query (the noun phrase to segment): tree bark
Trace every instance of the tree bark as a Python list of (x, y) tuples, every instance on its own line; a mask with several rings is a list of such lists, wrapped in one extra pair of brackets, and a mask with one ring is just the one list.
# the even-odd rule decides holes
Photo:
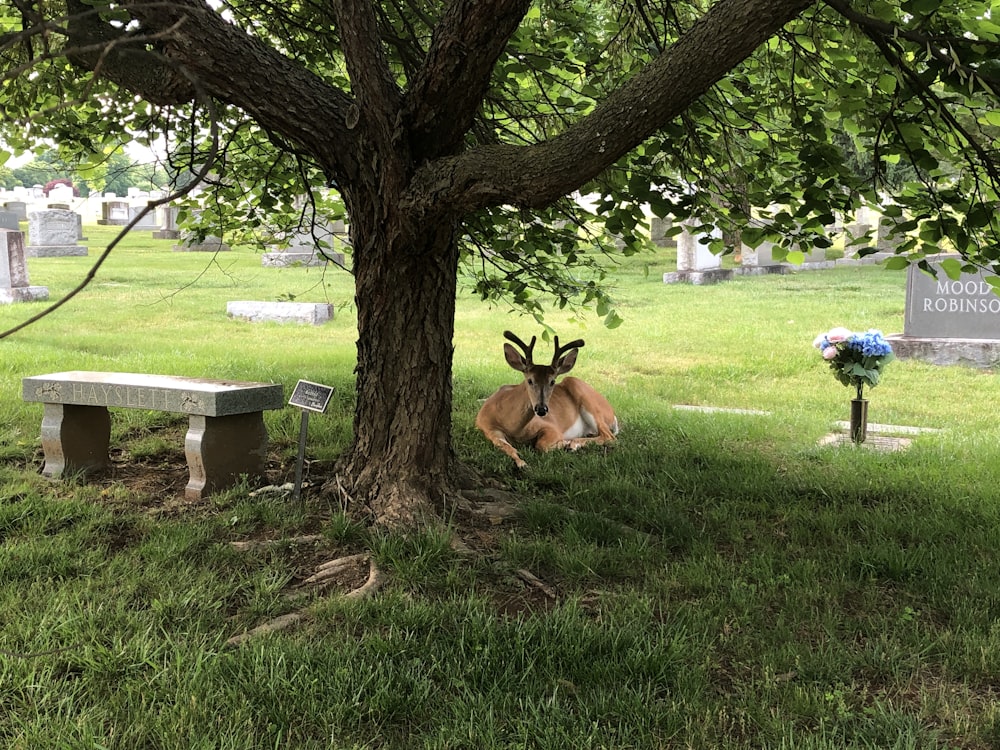
[(388, 218), (379, 221), (371, 197), (365, 202), (370, 208), (351, 213), (358, 323), (356, 404), (354, 422), (354, 443), (340, 465), (355, 498), (366, 505), (376, 523), (393, 527), (413, 527), (425, 517), (433, 516), (448, 493), (451, 464), (452, 355), (459, 252), (454, 222), (442, 219), (415, 228), (387, 205)]

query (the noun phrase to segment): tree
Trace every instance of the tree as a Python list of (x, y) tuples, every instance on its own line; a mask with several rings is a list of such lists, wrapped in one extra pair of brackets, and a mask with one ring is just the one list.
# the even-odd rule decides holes
[[(353, 497), (381, 523), (407, 526), (435, 510), (453, 491), (456, 467), (450, 441), (452, 340), (457, 279), (463, 257), (474, 260), (483, 297), (505, 294), (537, 314), (540, 289), (554, 294), (560, 305), (582, 296), (615, 319), (597, 280), (582, 280), (570, 271), (595, 259), (585, 246), (617, 235), (628, 253), (639, 249), (644, 203), (660, 216), (697, 217), (742, 230), (746, 241), (821, 242), (835, 212), (879, 197), (886, 162), (902, 158), (914, 163), (920, 180), (903, 185), (894, 196), (909, 236), (903, 247), (916, 262), (945, 236), (974, 263), (1000, 259), (993, 211), (998, 182), (991, 129), (1000, 124), (996, 107), (998, 32), (986, 0), (942, 4), (928, 0), (720, 0), (713, 2), (538, 0), (339, 0), (329, 3), (238, 0), (218, 1), (6, 0), (4, 49), (9, 97), (5, 139), (24, 148), (46, 136), (85, 155), (128, 133), (168, 138), (176, 172), (211, 169), (217, 200), (208, 219), (224, 227), (255, 227), (265, 213), (296, 213), (295, 196), (332, 188), (350, 219), (359, 328), (354, 443), (340, 466)], [(864, 184), (832, 141), (834, 131), (863, 139), (874, 158), (871, 181)], [(590, 210), (566, 198), (576, 190), (594, 198)], [(781, 206), (748, 216), (748, 207)]]

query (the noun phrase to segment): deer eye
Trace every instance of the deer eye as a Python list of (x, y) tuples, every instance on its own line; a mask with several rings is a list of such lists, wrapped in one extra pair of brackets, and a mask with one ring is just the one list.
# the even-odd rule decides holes
[(529, 385), (533, 385), (534, 383), (533, 379), (528, 377), (527, 382)]
[(553, 379), (551, 380), (550, 381), (550, 386), (554, 386), (556, 381)]

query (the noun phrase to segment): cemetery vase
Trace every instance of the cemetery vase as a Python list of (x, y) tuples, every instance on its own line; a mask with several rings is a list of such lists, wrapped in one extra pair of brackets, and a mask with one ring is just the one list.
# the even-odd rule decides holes
[(868, 399), (851, 399), (850, 434), (851, 441), (858, 444), (862, 443), (866, 440), (868, 416)]

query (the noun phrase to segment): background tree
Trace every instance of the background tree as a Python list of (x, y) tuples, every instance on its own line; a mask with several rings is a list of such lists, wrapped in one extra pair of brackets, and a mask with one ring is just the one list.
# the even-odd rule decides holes
[[(715, 2), (536, 0), (337, 0), (331, 3), (275, 3), (264, 0), (142, 2), (6, 0), (4, 52), (8, 95), (4, 139), (24, 148), (46, 137), (86, 158), (133, 132), (146, 142), (165, 137), (177, 174), (212, 169), (210, 210), (201, 215), (220, 231), (254, 227), (276, 216), (307, 220), (312, 209), (346, 212), (350, 220), (359, 332), (354, 443), (339, 467), (359, 506), (381, 523), (409, 525), (447, 500), (457, 479), (450, 438), (452, 339), (457, 278), (464, 257), (483, 297), (507, 296), (538, 315), (543, 293), (563, 305), (591, 301), (615, 323), (593, 249), (638, 251), (646, 204), (659, 216), (702, 218), (755, 244), (768, 236), (784, 245), (822, 243), (836, 213), (882, 197), (886, 164), (902, 158), (914, 164), (917, 178), (893, 191), (895, 211), (906, 212), (904, 249), (918, 263), (945, 238), (974, 263), (997, 262), (997, 174), (990, 130), (1000, 122), (996, 106), (997, 28), (986, 1), (719, 0)], [(868, 143), (873, 167), (864, 181), (833, 141), (834, 132)], [(313, 199), (302, 216), (300, 196), (325, 196), (330, 187), (343, 209)], [(576, 192), (588, 195), (587, 207), (565, 197)]]
[(140, 162), (129, 156), (123, 148), (106, 149), (102, 154), (88, 154), (86, 159), (79, 159), (79, 153), (65, 159), (56, 147), (43, 149), (30, 161), (9, 171), (9, 184), (4, 187), (44, 185), (55, 179), (70, 179), (85, 197), (91, 192), (114, 192), (118, 195), (125, 195), (132, 186), (148, 191), (163, 188), (169, 184), (169, 178), (164, 168), (153, 161)]

